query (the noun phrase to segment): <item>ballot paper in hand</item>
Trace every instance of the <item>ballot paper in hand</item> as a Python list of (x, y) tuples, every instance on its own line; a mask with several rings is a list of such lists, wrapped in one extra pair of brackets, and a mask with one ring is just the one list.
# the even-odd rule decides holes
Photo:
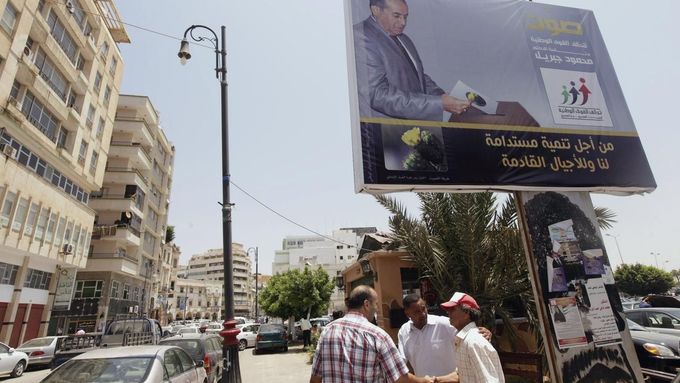
[(477, 91), (461, 81), (458, 81), (449, 94), (453, 97), (464, 100), (470, 101), (472, 106), (488, 114), (496, 114), (498, 102), (493, 100)]

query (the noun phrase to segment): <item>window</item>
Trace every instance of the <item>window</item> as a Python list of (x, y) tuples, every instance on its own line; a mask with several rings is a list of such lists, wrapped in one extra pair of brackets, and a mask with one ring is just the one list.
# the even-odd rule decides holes
[(118, 61), (116, 57), (113, 57), (111, 62), (109, 66), (109, 73), (113, 76), (115, 76), (116, 69), (118, 64)]
[(18, 100), (19, 97), (20, 85), (17, 81), (14, 81), (10, 92), (10, 98), (14, 100)]
[(3, 204), (2, 210), (0, 213), (0, 227), (8, 227), (10, 219), (14, 206), (16, 202), (16, 194), (12, 192), (7, 192), (5, 200)]
[(94, 120), (95, 111), (95, 107), (91, 104), (90, 103), (88, 110), (88, 112), (86, 118), (86, 125), (88, 128), (92, 128)]
[(0, 27), (7, 33), (11, 35), (16, 21), (17, 15), (17, 11), (15, 7), (8, 1), (6, 6), (1, 20), (0, 21)]
[(45, 240), (48, 242), (52, 242), (56, 225), (57, 216), (56, 213), (51, 213), (50, 216), (47, 226), (47, 231), (45, 236)]
[(35, 97), (30, 91), (27, 91), (26, 95), (22, 104), (22, 112), (30, 122), (52, 141), (56, 143), (56, 135), (59, 122), (55, 116), (47, 110), (47, 108), (39, 101)]
[(44, 235), (48, 217), (49, 214), (48, 209), (44, 208), (46, 209), (42, 209), (39, 215), (37, 223), (35, 235), (35, 239), (40, 240), (42, 240)]
[(5, 263), (0, 261), (0, 284), (10, 285), (14, 285), (16, 281), (16, 276), (18, 272), (19, 266)]
[(48, 290), (50, 283), (52, 274), (48, 272), (33, 269), (29, 269), (24, 283), (24, 287), (44, 290)]
[(86, 165), (85, 164), (86, 156), (87, 154), (88, 144), (85, 140), (81, 140), (81, 144), (80, 146), (78, 158), (78, 163), (82, 166)]
[(57, 147), (60, 148), (67, 148), (68, 132), (65, 128), (60, 128), (58, 133), (57, 140)]
[(33, 230), (35, 225), (35, 221), (37, 217), (39, 209), (39, 208), (38, 204), (34, 203), (32, 203), (28, 214), (28, 218), (26, 224), (24, 228), (24, 234), (28, 236), (30, 236), (33, 234)]
[(66, 224), (66, 220), (64, 216), (59, 219), (59, 224), (57, 229), (57, 233), (54, 244), (58, 246), (62, 244), (63, 237)]
[(132, 300), (137, 301), (139, 300), (140, 296), (140, 291), (139, 287), (135, 286), (133, 289), (133, 291)]
[(72, 222), (68, 222), (66, 228), (64, 236), (64, 243), (67, 244), (71, 244), (72, 235), (73, 233), (73, 229), (74, 223)]
[(92, 152), (92, 153), (90, 165), (89, 169), (89, 173), (94, 176), (97, 168), (98, 157), (98, 153), (95, 151)]
[(102, 74), (99, 72), (97, 72), (95, 76), (93, 91), (97, 94), (99, 93), (102, 81)]
[(124, 284), (123, 291), (123, 299), (125, 300), (129, 300), (130, 298), (130, 285), (126, 284)]
[(50, 32), (51, 34), (63, 51), (73, 64), (76, 64), (77, 56), (77, 49), (74, 40), (66, 30), (63, 24), (58, 18), (54, 12), (50, 12), (47, 21), (50, 28)]
[(104, 105), (108, 107), (110, 100), (111, 93), (111, 89), (110, 86), (106, 86), (104, 94), (104, 100), (103, 98), (104, 104)]
[(100, 55), (103, 61), (106, 62), (109, 50), (109, 45), (107, 41), (104, 41), (101, 47), (100, 51)]
[(120, 287), (120, 282), (118, 281), (112, 281), (111, 284), (111, 288), (110, 297), (112, 298), (116, 298), (117, 300), (118, 296)]
[(54, 64), (46, 55), (44, 51), (41, 48), (36, 55), (35, 64), (37, 67), (41, 76), (55, 93), (65, 102), (67, 101), (67, 97), (68, 83), (66, 79), (56, 68)]
[(102, 296), (103, 281), (99, 280), (100, 281), (77, 281), (75, 291), (74, 298), (98, 298)]
[(103, 117), (100, 117), (99, 120), (96, 132), (96, 137), (101, 140), (102, 139), (105, 126), (105, 121)]
[(74, 249), (74, 253), (76, 253), (77, 255), (78, 250), (78, 246), (81, 239), (80, 236), (81, 234), (80, 225), (76, 225), (73, 234), (73, 238), (72, 242)]
[(16, 212), (12, 226), (12, 230), (15, 232), (19, 232), (26, 218), (27, 213), (29, 204), (27, 199), (21, 198), (17, 206)]

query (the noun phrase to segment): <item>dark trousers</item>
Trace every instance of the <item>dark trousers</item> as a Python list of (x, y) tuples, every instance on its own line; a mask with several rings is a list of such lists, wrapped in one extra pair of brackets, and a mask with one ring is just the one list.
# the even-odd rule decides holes
[(311, 330), (303, 330), (303, 347), (308, 347), (311, 343)]

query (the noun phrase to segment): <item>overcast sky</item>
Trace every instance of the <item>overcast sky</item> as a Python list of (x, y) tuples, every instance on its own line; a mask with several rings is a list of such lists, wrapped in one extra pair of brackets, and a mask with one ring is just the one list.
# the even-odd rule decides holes
[[(175, 146), (176, 154), (169, 223), (176, 227), (176, 243), (181, 247), (183, 263), (193, 254), (222, 246), (221, 213), (218, 202), (221, 198), (220, 105), (219, 84), (214, 75), (214, 51), (192, 45), (192, 59), (183, 67), (176, 58), (180, 41), (137, 28), (141, 27), (179, 38), (191, 24), (204, 24), (218, 32), (221, 25), (227, 26), (230, 162), (232, 181), (270, 207), (298, 223), (325, 234), (340, 227), (373, 226), (386, 230), (388, 215), (369, 195), (354, 194), (343, 1), (295, 0), (225, 1), (131, 0), (115, 2), (133, 44), (120, 44), (125, 67), (121, 93), (148, 96), (160, 114), (162, 127)], [(637, 1), (555, 0), (542, 2), (593, 10), (597, 19), (659, 188), (649, 195), (624, 197), (593, 195), (594, 204), (615, 210), (618, 222), (608, 234), (617, 235), (623, 261), (655, 265), (655, 252), (660, 267), (680, 269), (680, 256), (677, 196), (680, 191), (678, 172), (680, 131), (673, 113), (678, 109), (680, 45), (677, 40), (677, 17), (680, 13), (680, 2), (673, 0)], [(233, 186), (230, 199), (236, 204), (233, 215), (233, 240), (247, 247), (259, 246), (260, 272), (270, 273), (275, 249), (280, 249), (283, 236), (310, 234), (267, 210)], [(620, 264), (620, 257), (612, 237), (604, 237), (613, 266)], [(415, 209), (414, 196), (401, 193), (397, 196)]]

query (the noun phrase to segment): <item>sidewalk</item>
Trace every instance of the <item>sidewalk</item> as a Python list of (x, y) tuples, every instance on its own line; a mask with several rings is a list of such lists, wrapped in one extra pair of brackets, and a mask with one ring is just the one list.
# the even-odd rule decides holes
[(302, 344), (296, 344), (289, 346), (288, 352), (284, 353), (278, 352), (268, 352), (256, 355), (253, 355), (253, 348), (249, 348), (239, 353), (240, 370), (243, 383), (258, 383), (262, 382), (293, 383), (305, 382), (309, 381), (311, 370), (311, 365), (307, 363), (308, 358), (306, 352), (302, 350)]

